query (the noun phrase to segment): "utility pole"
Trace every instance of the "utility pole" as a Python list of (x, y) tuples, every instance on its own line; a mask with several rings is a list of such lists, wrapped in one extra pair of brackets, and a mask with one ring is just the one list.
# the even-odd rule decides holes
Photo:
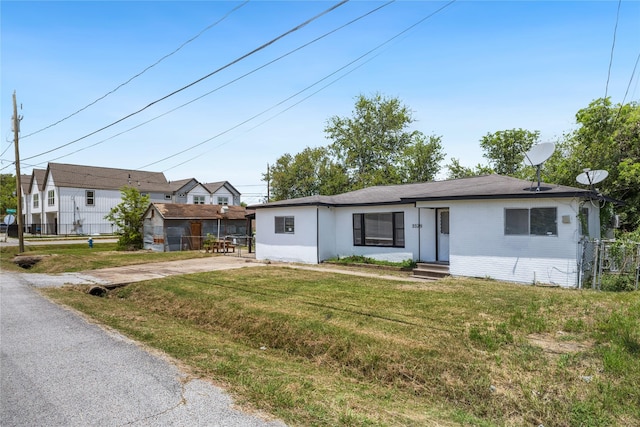
[(15, 164), (16, 166), (16, 187), (17, 209), (17, 224), (19, 244), (19, 252), (23, 254), (24, 250), (23, 221), (22, 214), (22, 201), (21, 178), (19, 154), (19, 130), (21, 117), (18, 116), (17, 109), (16, 93), (14, 89), (13, 98), (13, 110), (12, 125), (14, 133)]

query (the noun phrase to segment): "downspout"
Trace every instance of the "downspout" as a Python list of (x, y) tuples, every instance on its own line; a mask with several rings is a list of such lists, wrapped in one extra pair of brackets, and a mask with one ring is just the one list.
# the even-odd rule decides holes
[(320, 233), (319, 228), (319, 208), (317, 205), (316, 210), (316, 248), (317, 264), (321, 263), (320, 262), (320, 246), (319, 237)]

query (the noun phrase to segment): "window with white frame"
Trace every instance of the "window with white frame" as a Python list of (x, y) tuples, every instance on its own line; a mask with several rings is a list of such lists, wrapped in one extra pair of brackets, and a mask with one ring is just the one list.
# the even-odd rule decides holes
[(166, 194), (166, 192), (164, 196), (165, 200), (170, 200), (172, 199), (172, 195), (170, 194)]
[(55, 204), (55, 190), (49, 190), (48, 193), (48, 206), (54, 206)]
[(294, 216), (275, 216), (275, 234), (294, 234), (295, 229), (294, 226)]
[(35, 208), (39, 208), (39, 195), (38, 193), (34, 193), (33, 196), (33, 207)]
[(218, 205), (228, 205), (229, 203), (229, 198), (224, 196), (222, 196), (217, 198), (218, 202)]
[(194, 195), (193, 198), (193, 204), (205, 204), (205, 196), (201, 195), (202, 196)]
[(95, 204), (95, 191), (93, 190), (86, 190), (85, 195), (85, 202), (87, 206), (94, 206)]
[(384, 213), (357, 213), (353, 214), (353, 238), (354, 246), (380, 246), (405, 247), (404, 212), (386, 212)]
[(551, 236), (557, 236), (557, 208), (551, 208), (505, 208), (504, 235), (528, 235)]

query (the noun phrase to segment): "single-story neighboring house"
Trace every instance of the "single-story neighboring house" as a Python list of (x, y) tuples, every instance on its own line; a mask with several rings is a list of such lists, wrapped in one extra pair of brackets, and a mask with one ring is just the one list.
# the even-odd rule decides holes
[(489, 175), (461, 179), (410, 184), (371, 187), (333, 196), (312, 196), (251, 206), (256, 212), (256, 259), (309, 263), (319, 263), (331, 258), (357, 255), (397, 262), (408, 260), (448, 265), (450, 275), (487, 278), (526, 283), (547, 283), (569, 287), (577, 285), (579, 264), (581, 257), (580, 243), (583, 237), (600, 238), (600, 204), (606, 199), (592, 190), (557, 185), (541, 184), (499, 175)]
[(231, 239), (251, 234), (251, 222), (246, 216), (252, 212), (241, 206), (158, 203), (151, 203), (143, 215), (143, 239), (144, 249), (163, 252), (182, 250), (201, 250), (203, 242), (208, 236), (214, 237), (218, 240)]

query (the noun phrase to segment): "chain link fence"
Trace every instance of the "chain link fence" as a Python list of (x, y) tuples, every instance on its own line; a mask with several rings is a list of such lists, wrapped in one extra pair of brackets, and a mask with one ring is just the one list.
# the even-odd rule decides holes
[(578, 287), (609, 291), (623, 291), (638, 290), (640, 278), (640, 242), (636, 242), (609, 240), (585, 240), (580, 245), (581, 250)]

